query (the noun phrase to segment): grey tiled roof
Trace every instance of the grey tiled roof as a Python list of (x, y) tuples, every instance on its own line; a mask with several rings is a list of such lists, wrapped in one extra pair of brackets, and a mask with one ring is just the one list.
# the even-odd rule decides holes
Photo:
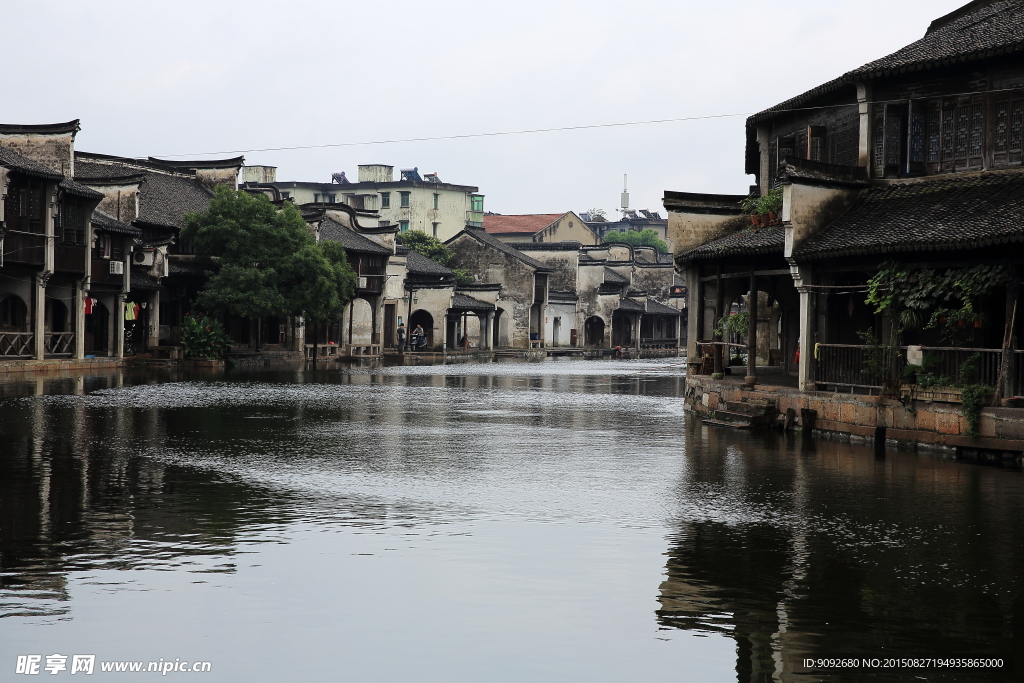
[(454, 272), (438, 263), (414, 251), (410, 250), (406, 256), (407, 260), (407, 269), (410, 274), (419, 275), (428, 275), (435, 276), (454, 277)]
[(852, 75), (876, 75), (887, 72), (919, 69), (941, 62), (966, 61), (970, 58), (1012, 52), (1024, 48), (1024, 4), (1019, 0), (1002, 0), (970, 11), (929, 32), (921, 39), (891, 54), (852, 71)]
[(696, 260), (712, 259), (725, 256), (739, 256), (777, 253), (782, 255), (785, 242), (785, 229), (781, 226), (774, 227), (754, 229), (750, 228), (713, 240), (680, 254), (679, 260), (685, 262)]
[(141, 230), (124, 223), (109, 215), (99, 211), (95, 210), (92, 215), (91, 222), (93, 226), (105, 231), (136, 236), (141, 235)]
[(633, 312), (646, 312), (644, 305), (633, 301), (630, 299), (620, 299), (618, 307), (619, 310), (625, 310)]
[(145, 179), (140, 188), (139, 204), (140, 208), (139, 222), (179, 228), (185, 227), (185, 217), (186, 213), (205, 211), (213, 195), (196, 180), (157, 173), (147, 173)]
[(850, 88), (857, 80), (895, 73), (920, 70), (944, 64), (963, 62), (1024, 50), (1024, 2), (1020, 0), (1000, 0), (992, 3), (981, 3), (975, 9), (960, 8), (965, 13), (928, 31), (924, 37), (891, 54), (857, 68), (841, 76), (752, 116), (748, 120), (748, 124), (770, 117), (774, 112), (800, 107), (819, 96), (845, 88)]
[(115, 163), (101, 163), (89, 161), (85, 161), (80, 158), (76, 157), (75, 164), (75, 177), (81, 179), (104, 179), (133, 177), (141, 175), (147, 172), (142, 169)]
[(794, 250), (794, 257), (802, 259), (830, 258), (854, 255), (929, 250), (952, 250), (1024, 242), (1024, 173), (1004, 172), (932, 181), (893, 184), (868, 190), (838, 220)]
[(646, 311), (648, 314), (677, 316), (682, 314), (680, 310), (674, 308), (648, 298), (646, 301)]
[(64, 178), (58, 186), (67, 193), (76, 196), (95, 199), (99, 199), (103, 198), (104, 194), (68, 178)]
[(338, 242), (347, 250), (356, 252), (390, 256), (393, 251), (358, 234), (352, 230), (338, 223), (329, 217), (325, 217), (319, 224), (319, 231), (321, 239)]
[(550, 272), (552, 269), (522, 252), (490, 235), (481, 228), (471, 228), (467, 227), (464, 232), (481, 242), (499, 251), (519, 260), (525, 264), (543, 272)]
[(476, 311), (494, 311), (496, 307), (492, 304), (484, 302), (461, 293), (456, 292), (453, 297), (452, 306), (453, 309)]
[(604, 282), (614, 284), (629, 284), (631, 280), (611, 269), (606, 267), (604, 271)]
[(6, 147), (0, 146), (0, 166), (32, 176), (54, 180), (63, 179), (62, 174), (48, 167), (38, 163)]
[(130, 278), (130, 282), (131, 290), (136, 291), (158, 291), (163, 289), (156, 279), (140, 273), (132, 272)]

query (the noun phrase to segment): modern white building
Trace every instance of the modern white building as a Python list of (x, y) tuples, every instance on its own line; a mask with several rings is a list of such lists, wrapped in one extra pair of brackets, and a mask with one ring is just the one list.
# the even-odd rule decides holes
[(459, 233), (466, 225), (481, 226), (483, 221), (484, 197), (476, 187), (442, 182), (436, 173), (420, 175), (417, 168), (399, 170), (399, 179), (395, 180), (394, 166), (378, 164), (359, 165), (357, 182), (353, 182), (343, 173), (334, 173), (330, 182), (277, 181), (266, 183), (256, 183), (257, 186), (272, 186), (278, 191), (281, 199), (290, 199), (298, 204), (347, 204), (358, 210), (379, 212), (381, 225), (398, 225), (401, 231), (420, 230), (441, 240), (445, 240)]

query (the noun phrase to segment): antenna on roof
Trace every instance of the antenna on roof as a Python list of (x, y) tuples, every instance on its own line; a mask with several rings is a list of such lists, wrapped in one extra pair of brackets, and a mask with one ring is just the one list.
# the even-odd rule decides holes
[(627, 186), (627, 174), (624, 174), (624, 182), (623, 180), (624, 187), (623, 191), (621, 195), (621, 212), (625, 215), (628, 210), (629, 204), (629, 196)]

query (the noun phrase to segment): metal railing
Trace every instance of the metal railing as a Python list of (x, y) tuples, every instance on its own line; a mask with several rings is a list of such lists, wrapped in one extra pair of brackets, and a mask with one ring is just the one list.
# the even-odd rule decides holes
[(34, 334), (26, 332), (0, 332), (0, 357), (31, 357), (33, 353)]
[(867, 367), (867, 346), (861, 345), (817, 344), (816, 352), (815, 380), (817, 384), (833, 385), (840, 387), (880, 389), (882, 385), (882, 378), (876, 373), (871, 372)]
[[(880, 389), (882, 385), (882, 377), (868, 369), (868, 346), (859, 345), (817, 344), (815, 378), (816, 384), (840, 387)], [(1002, 355), (1001, 349), (950, 347), (922, 347), (928, 373), (938, 377), (945, 377), (954, 382), (958, 380), (961, 367), (976, 353), (979, 357), (976, 374), (966, 379), (971, 382), (995, 386), (998, 381)], [(1024, 370), (1021, 366), (1021, 351), (1016, 351), (1013, 370), (1010, 376), (1014, 378), (1014, 392), (1024, 386)], [(906, 357), (907, 347), (900, 347), (900, 352), (893, 360), (893, 378), (900, 378), (907, 364)]]

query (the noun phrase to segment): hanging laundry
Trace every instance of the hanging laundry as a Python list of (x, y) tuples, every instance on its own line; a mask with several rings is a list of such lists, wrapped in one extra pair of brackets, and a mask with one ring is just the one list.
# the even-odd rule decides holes
[(132, 321), (136, 320), (137, 316), (137, 306), (132, 302), (125, 302), (124, 307), (124, 317), (126, 321)]
[(86, 297), (84, 300), (84, 314), (89, 315), (93, 313), (93, 308), (96, 300), (90, 297)]

